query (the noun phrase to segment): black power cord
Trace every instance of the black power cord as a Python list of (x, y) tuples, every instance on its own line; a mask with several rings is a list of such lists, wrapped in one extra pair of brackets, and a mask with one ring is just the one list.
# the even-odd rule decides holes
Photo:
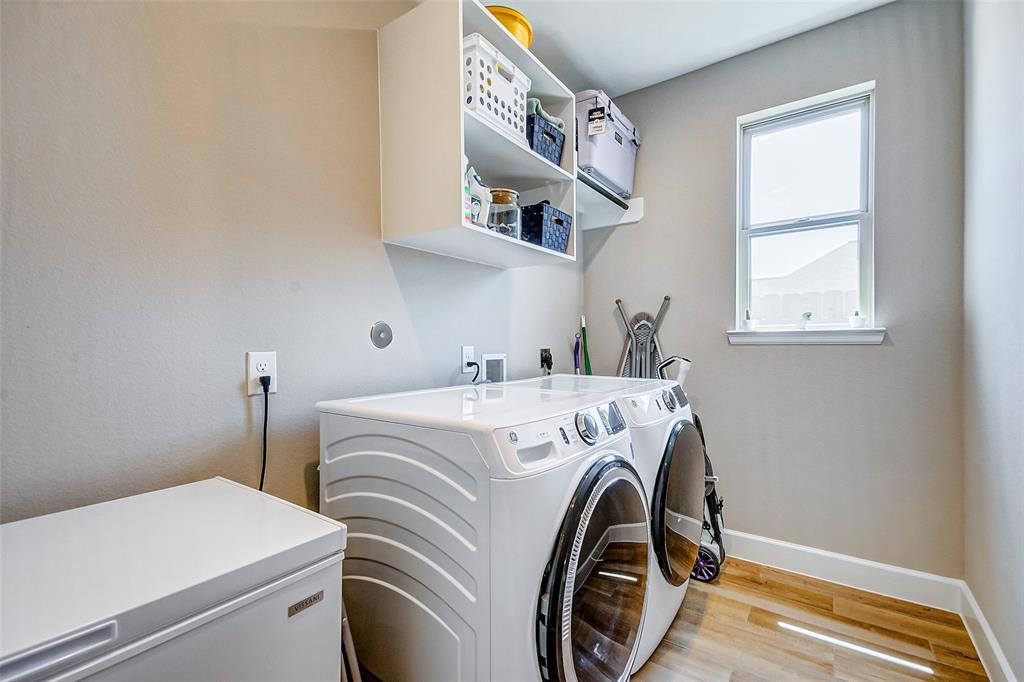
[(478, 362), (472, 361), (467, 361), (466, 364), (467, 367), (475, 368), (475, 373), (471, 383), (475, 383), (479, 377), (480, 373), (480, 366)]
[(269, 409), (269, 394), (271, 382), (271, 376), (267, 375), (259, 376), (259, 381), (263, 389), (264, 397), (264, 413), (262, 443), (262, 459), (259, 483), (259, 490), (263, 492), (265, 478), (267, 459), (267, 436)]

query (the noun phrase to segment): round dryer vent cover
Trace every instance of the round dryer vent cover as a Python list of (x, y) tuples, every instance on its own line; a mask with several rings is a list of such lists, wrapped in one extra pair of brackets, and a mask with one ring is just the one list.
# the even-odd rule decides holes
[(382, 349), (390, 345), (393, 339), (393, 333), (391, 328), (385, 321), (378, 321), (371, 327), (370, 334), (371, 341), (375, 347)]

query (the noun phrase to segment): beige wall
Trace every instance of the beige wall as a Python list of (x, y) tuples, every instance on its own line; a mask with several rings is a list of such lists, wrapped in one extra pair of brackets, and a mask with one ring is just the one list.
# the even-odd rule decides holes
[(1024, 105), (1024, 3), (982, 1), (965, 4), (966, 99), (965, 290), (965, 382), (966, 578), (1018, 678), (1024, 679), (1024, 440), (1024, 132), (1020, 126)]
[[(281, 392), (272, 398), (268, 491), (300, 503), (314, 504), (318, 439), (315, 400), (452, 383), (468, 379), (457, 371), (460, 344), (475, 344), (478, 353), (508, 351), (513, 378), (536, 373), (539, 346), (553, 346), (560, 370), (572, 369), (567, 348), (582, 304), (580, 268), (574, 265), (507, 272), (382, 245), (380, 241), (376, 43), (374, 28), (404, 10), (399, 3), (2, 3), (3, 308), (2, 313), (2, 517), (6, 521), (220, 474), (253, 485), (258, 479), (261, 399), (242, 395), (245, 350), (277, 350)], [(369, 326), (380, 318), (393, 324), (396, 342), (383, 352), (369, 345)]]
[[(244, 350), (278, 350), (281, 392), (273, 398), (269, 490), (301, 503), (315, 504), (316, 421), (311, 406), (318, 399), (465, 381), (454, 365), (459, 344), (473, 343), (479, 352), (508, 351), (513, 378), (535, 373), (537, 347), (555, 346), (557, 369), (568, 369), (567, 345), (582, 298), (580, 271), (572, 266), (502, 272), (380, 244), (375, 28), (403, 10), (399, 3), (6, 3), (2, 5), (3, 268), (1, 513), (5, 521), (219, 474), (253, 484), (258, 474), (259, 399), (241, 395)], [(887, 6), (619, 99), (644, 134), (636, 191), (648, 199), (648, 218), (639, 225), (585, 234), (585, 288), (596, 369), (613, 372), (623, 336), (613, 317), (614, 298), (652, 312), (666, 292), (674, 298), (662, 337), (666, 347), (696, 360), (687, 386), (704, 419), (733, 528), (949, 575), (962, 575), (963, 501), (961, 457), (962, 142), (961, 17), (956, 3), (901, 3)], [(733, 316), (735, 116), (869, 79), (878, 80), (876, 276), (879, 320), (891, 330), (882, 347), (729, 348), (724, 334)], [(393, 323), (397, 341), (385, 352), (371, 348), (366, 332), (377, 318)], [(975, 480), (979, 500), (1001, 479), (1000, 461)], [(1000, 508), (969, 518), (969, 529), (1000, 519)], [(1005, 552), (996, 535), (980, 535), (986, 551)]]
[[(958, 3), (900, 1), (619, 98), (618, 103), (642, 132), (645, 143), (640, 150), (635, 193), (646, 198), (647, 218), (637, 225), (589, 233), (585, 245), (585, 297), (597, 369), (614, 370), (623, 333), (614, 315), (614, 299), (621, 296), (631, 311), (655, 311), (663, 294), (674, 297), (661, 336), (664, 347), (694, 360), (687, 387), (704, 423), (726, 504), (726, 526), (739, 530), (950, 576), (962, 575), (963, 513), (961, 438), (962, 228), (962, 18)], [(876, 272), (877, 316), (890, 332), (884, 346), (729, 347), (724, 332), (734, 324), (736, 116), (869, 80), (877, 80)]]

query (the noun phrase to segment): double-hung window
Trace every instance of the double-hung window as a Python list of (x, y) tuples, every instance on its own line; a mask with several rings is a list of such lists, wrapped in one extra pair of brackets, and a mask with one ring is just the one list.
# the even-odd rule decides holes
[(738, 118), (738, 229), (736, 330), (770, 332), (774, 338), (800, 337), (804, 343), (815, 334), (785, 334), (799, 330), (824, 331), (874, 328), (873, 255), (873, 82), (748, 115)]

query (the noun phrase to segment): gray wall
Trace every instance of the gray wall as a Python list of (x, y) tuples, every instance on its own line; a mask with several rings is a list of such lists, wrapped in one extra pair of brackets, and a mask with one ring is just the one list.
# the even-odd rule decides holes
[[(623, 333), (613, 314), (615, 297), (622, 297), (631, 311), (654, 310), (665, 293), (674, 297), (661, 337), (664, 347), (694, 360), (687, 387), (704, 422), (726, 505), (726, 525), (734, 529), (950, 576), (961, 576), (963, 537), (961, 354), (962, 316), (962, 13), (959, 3), (900, 1), (619, 98), (619, 105), (643, 133), (635, 190), (647, 203), (647, 217), (641, 224), (588, 233), (585, 249), (585, 299), (598, 369), (614, 370)], [(736, 116), (869, 80), (877, 80), (876, 245), (877, 317), (890, 333), (883, 346), (729, 347), (724, 332), (734, 324)]]
[[(277, 350), (281, 391), (272, 398), (268, 490), (298, 503), (314, 505), (319, 436), (313, 402), (324, 399), (466, 381), (457, 371), (460, 344), (474, 344), (478, 352), (509, 352), (512, 377), (535, 375), (539, 346), (553, 346), (559, 368), (572, 370), (568, 347), (582, 304), (580, 267), (571, 265), (506, 272), (386, 246), (380, 242), (376, 38), (374, 29), (406, 7), (398, 3), (2, 3), (3, 308), (2, 313), (2, 519), (7, 521), (220, 474), (251, 485), (258, 479), (261, 398), (242, 394), (245, 350)], [(384, 352), (370, 347), (369, 326), (380, 318), (393, 324), (396, 342)]]
[(1024, 3), (985, 1), (965, 4), (966, 101), (965, 288), (965, 381), (966, 579), (1018, 677), (1024, 679), (1024, 442), (1024, 134), (1020, 125), (1024, 104)]

